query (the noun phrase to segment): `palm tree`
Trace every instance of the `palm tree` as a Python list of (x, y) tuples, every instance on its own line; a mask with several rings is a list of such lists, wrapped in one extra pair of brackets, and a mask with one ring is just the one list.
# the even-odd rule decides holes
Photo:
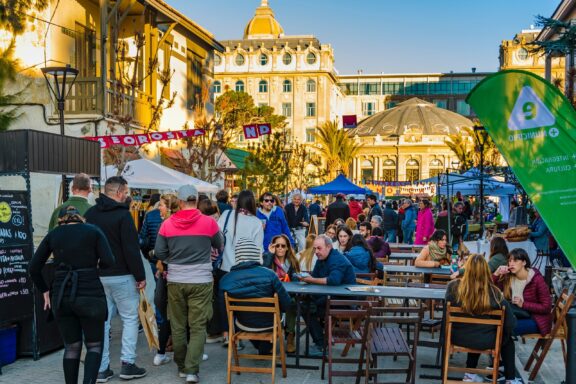
[(318, 127), (315, 136), (316, 142), (319, 146), (318, 149), (327, 166), (327, 177), (333, 179), (341, 171), (347, 175), (351, 164), (362, 145), (355, 142), (344, 129), (339, 129), (336, 121), (325, 122), (321, 127)]
[[(460, 162), (460, 170), (466, 170), (472, 167), (478, 167), (480, 162), (480, 145), (471, 128), (463, 127), (461, 131), (455, 134), (449, 135), (445, 142), (446, 144), (456, 156)], [(490, 166), (495, 167), (501, 165), (502, 158), (495, 144), (488, 135), (484, 144), (484, 165), (490, 167)]]

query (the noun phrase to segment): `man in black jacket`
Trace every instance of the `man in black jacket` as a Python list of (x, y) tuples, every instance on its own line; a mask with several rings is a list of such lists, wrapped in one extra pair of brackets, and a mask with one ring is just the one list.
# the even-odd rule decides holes
[[(96, 205), (87, 211), (85, 217), (87, 222), (97, 226), (105, 233), (115, 257), (115, 263), (113, 267), (99, 270), (100, 277), (106, 296), (108, 308), (108, 318), (105, 325), (105, 335), (109, 335), (111, 318), (118, 311), (123, 323), (122, 346), (121, 359), (122, 365), (120, 378), (127, 380), (139, 378), (146, 376), (146, 370), (135, 365), (139, 320), (138, 316), (139, 290), (144, 288), (146, 284), (145, 271), (139, 247), (138, 234), (132, 217), (129, 211), (130, 202), (127, 181), (122, 177), (116, 176), (108, 179), (105, 184), (104, 191), (96, 201)], [(105, 337), (101, 363), (97, 383), (107, 382), (115, 374), (110, 370), (109, 337)]]
[(396, 238), (398, 226), (398, 214), (393, 210), (391, 202), (386, 202), (384, 211), (383, 216), (382, 228), (384, 232), (385, 240), (386, 242), (391, 243), (389, 242), (396, 243)]
[(297, 246), (297, 251), (301, 251), (305, 249), (306, 235), (306, 230), (309, 225), (310, 221), (308, 210), (304, 204), (302, 204), (302, 195), (299, 193), (295, 193), (292, 197), (291, 203), (287, 204), (284, 209), (286, 213), (286, 219), (289, 227), (293, 234), (293, 236)]
[(338, 193), (336, 196), (336, 201), (329, 205), (327, 209), (326, 219), (325, 223), (325, 227), (331, 224), (337, 219), (339, 218), (345, 221), (350, 217), (350, 209), (348, 205), (344, 201), (345, 195), (342, 193)]
[(367, 220), (369, 221), (371, 220), (373, 216), (378, 216), (382, 217), (383, 215), (382, 210), (378, 203), (376, 195), (372, 194), (370, 194), (366, 196), (366, 201), (369, 207), (369, 210)]

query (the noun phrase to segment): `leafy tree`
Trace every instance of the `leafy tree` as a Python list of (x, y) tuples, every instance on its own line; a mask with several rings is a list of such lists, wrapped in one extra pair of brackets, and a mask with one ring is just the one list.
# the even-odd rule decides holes
[(5, 49), (0, 51), (0, 131), (6, 131), (12, 123), (17, 120), (20, 115), (18, 112), (18, 108), (12, 106), (18, 97), (20, 93), (10, 94), (4, 92), (4, 88), (6, 83), (15, 79), (18, 64), (17, 60), (13, 60), (14, 41)]
[(297, 189), (302, 190), (310, 186), (317, 184), (318, 179), (322, 179), (326, 176), (327, 172), (326, 168), (322, 166), (322, 159), (319, 154), (315, 153), (311, 148), (301, 144), (296, 143), (291, 149), (290, 168), (291, 171), (289, 183), (289, 190)]
[(48, 4), (49, 0), (0, 0), (0, 29), (10, 32), (14, 35), (18, 35), (25, 31), (28, 15), (32, 16), (37, 11), (45, 9)]
[(336, 177), (339, 171), (347, 175), (349, 173), (350, 165), (362, 146), (362, 145), (355, 142), (353, 138), (348, 135), (347, 131), (338, 128), (338, 124), (334, 121), (330, 121), (317, 128), (316, 135), (316, 143), (320, 145), (318, 149), (326, 164), (328, 180)]
[(282, 193), (286, 191), (288, 182), (290, 175), (290, 168), (289, 163), (291, 152), (287, 145), (287, 135), (281, 132), (273, 132), (272, 136), (264, 139), (262, 143), (255, 144), (248, 147), (250, 154), (246, 159), (245, 175), (248, 184), (248, 188), (258, 194), (264, 191), (268, 191), (274, 193)]

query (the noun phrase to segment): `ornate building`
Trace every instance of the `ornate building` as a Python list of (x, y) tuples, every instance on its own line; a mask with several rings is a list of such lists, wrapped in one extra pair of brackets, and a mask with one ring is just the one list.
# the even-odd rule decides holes
[[(311, 143), (314, 139), (315, 128), (328, 121), (341, 119), (342, 94), (337, 84), (337, 75), (334, 69), (334, 56), (332, 47), (328, 44), (323, 44), (312, 35), (294, 36), (285, 36), (282, 27), (275, 18), (267, 0), (262, 0), (261, 6), (256, 9), (255, 16), (247, 23), (242, 40), (225, 40), (220, 42), (225, 48), (225, 52), (215, 54), (215, 80), (212, 87), (216, 98), (227, 90), (245, 91), (252, 96), (256, 105), (267, 105), (273, 107), (276, 113), (286, 116), (290, 137), (301, 143)], [(243, 135), (240, 135), (238, 142), (243, 140)]]

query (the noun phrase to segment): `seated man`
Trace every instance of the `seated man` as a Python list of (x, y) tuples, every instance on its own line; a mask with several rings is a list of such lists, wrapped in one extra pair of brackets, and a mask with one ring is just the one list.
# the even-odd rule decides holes
[[(356, 280), (352, 264), (337, 250), (333, 248), (331, 239), (325, 235), (319, 235), (315, 240), (313, 244), (314, 250), (318, 260), (310, 276), (300, 278), (300, 280), (310, 284), (317, 284), (334, 286), (348, 284), (355, 284)], [(310, 315), (305, 318), (315, 345), (310, 348), (310, 356), (322, 356), (323, 352), (324, 336), (324, 317), (325, 313), (326, 297), (322, 296), (312, 296), (312, 300), (310, 307), (306, 312)]]
[[(224, 295), (226, 291), (230, 297), (240, 299), (273, 297), (277, 293), (281, 310), (284, 312), (289, 309), (292, 304), (291, 299), (276, 274), (271, 270), (262, 266), (261, 247), (252, 240), (245, 238), (239, 238), (235, 246), (235, 264), (227, 274), (220, 280), (219, 289), (219, 298), (221, 303), (225, 303)], [(253, 331), (257, 328), (267, 332), (273, 324), (273, 314), (239, 312), (236, 321), (237, 328)], [(272, 345), (270, 342), (253, 340), (252, 344), (258, 349), (259, 354), (271, 354)]]

